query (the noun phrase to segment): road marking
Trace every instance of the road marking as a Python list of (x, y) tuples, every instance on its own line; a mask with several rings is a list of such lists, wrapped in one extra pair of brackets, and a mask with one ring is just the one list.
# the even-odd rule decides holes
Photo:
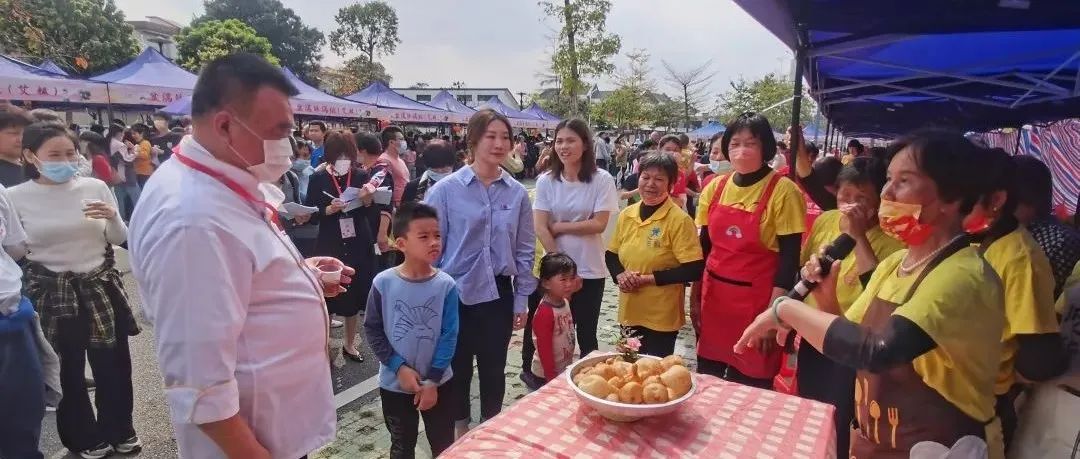
[(339, 409), (345, 405), (362, 397), (379, 388), (379, 374), (375, 375), (335, 395), (334, 398), (335, 409)]

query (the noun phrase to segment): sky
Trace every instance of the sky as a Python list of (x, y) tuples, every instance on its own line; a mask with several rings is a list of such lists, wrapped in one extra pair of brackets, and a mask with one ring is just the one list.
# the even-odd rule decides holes
[[(394, 87), (407, 87), (423, 81), (433, 87), (449, 86), (453, 81), (463, 81), (470, 87), (507, 87), (513, 92), (531, 93), (540, 89), (538, 74), (544, 70), (556, 25), (545, 18), (536, 0), (389, 0), (398, 13), (400, 43), (394, 55), (377, 58), (388, 70)], [(730, 0), (614, 0), (606, 27), (621, 37), (622, 47), (614, 63), (620, 68), (626, 65), (625, 53), (635, 49), (646, 49), (651, 56), (650, 64), (658, 90), (674, 95), (675, 88), (664, 82), (663, 59), (680, 71), (696, 67), (711, 59), (714, 75), (709, 85), (710, 100), (730, 87), (729, 82), (740, 77), (755, 78), (770, 72), (790, 72), (792, 52)], [(148, 2), (144, 0), (115, 0), (129, 20), (156, 15), (185, 25), (202, 12), (202, 0), (172, 0), (165, 2)], [(340, 7), (356, 2), (343, 0), (282, 0), (286, 7), (293, 9), (307, 25), (316, 27), (328, 36), (336, 26), (334, 15)], [(323, 52), (323, 64), (335, 65), (352, 56), (340, 57), (326, 46)], [(601, 89), (612, 89), (616, 84), (607, 77), (596, 82)]]

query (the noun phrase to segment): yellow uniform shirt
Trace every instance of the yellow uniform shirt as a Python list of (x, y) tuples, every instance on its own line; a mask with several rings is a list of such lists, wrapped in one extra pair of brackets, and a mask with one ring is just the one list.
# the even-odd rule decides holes
[[(640, 203), (626, 207), (618, 216), (614, 234), (608, 247), (608, 251), (615, 253), (626, 270), (647, 274), (677, 267), (684, 263), (702, 260), (703, 256), (695, 227), (691, 218), (669, 199), (645, 221), (640, 220)], [(678, 331), (684, 325), (684, 285), (680, 283), (666, 286), (645, 286), (632, 293), (619, 293), (619, 323), (626, 326), (641, 326), (657, 331)]]
[[(788, 178), (782, 177), (776, 185), (769, 201), (767, 210), (763, 213), (760, 234), (761, 240), (766, 247), (775, 252), (779, 251), (777, 236), (801, 233), (806, 230), (806, 204), (802, 194), (797, 185)], [(719, 204), (741, 208), (751, 212), (755, 209), (768, 183), (776, 172), (774, 170), (754, 184), (747, 187), (737, 186), (734, 182), (734, 177), (729, 177), (720, 199)], [(721, 179), (718, 177), (702, 190), (696, 212), (695, 223), (699, 226), (708, 226), (709, 210)]]
[(136, 145), (136, 154), (133, 163), (134, 168), (137, 175), (148, 176), (152, 174), (154, 170), (151, 155), (152, 144), (145, 139)]
[[(976, 420), (988, 421), (995, 416), (994, 384), (1001, 360), (1001, 334), (1005, 325), (1004, 302), (1000, 279), (975, 247), (965, 247), (942, 262), (927, 275), (908, 302), (899, 306), (893, 313), (912, 321), (930, 336), (937, 345), (934, 349), (916, 358), (911, 364), (926, 384), (959, 409)], [(897, 269), (908, 250), (902, 249), (880, 262), (864, 292), (847, 311), (846, 318), (860, 324), (876, 290), (878, 297), (888, 302), (901, 303), (919, 274), (898, 277)]]
[[(837, 210), (831, 210), (823, 213), (815, 220), (813, 227), (803, 247), (801, 258), (801, 264), (805, 265), (812, 254), (817, 254), (821, 246), (829, 244), (842, 234), (840, 227), (841, 212)], [(836, 290), (836, 294), (841, 313), (845, 312), (863, 291), (857, 267), (857, 254), (854, 250), (850, 255), (841, 260)], [(867, 238), (873, 251), (879, 262), (898, 250), (905, 248), (904, 244), (898, 240), (885, 234), (879, 227), (875, 227), (867, 232)], [(807, 304), (817, 306), (812, 294), (807, 299)]]
[(994, 393), (1000, 395), (1006, 393), (1015, 380), (1014, 366), (1019, 344), (1016, 335), (1029, 334), (1058, 333), (1058, 325), (1054, 310), (1054, 280), (1049, 260), (1027, 230), (1021, 227), (999, 238), (982, 254), (1001, 279), (1004, 290), (1006, 325), (1002, 335), (1002, 357)]
[(1077, 263), (1074, 267), (1070, 275), (1064, 284), (1062, 292), (1063, 292), (1058, 298), (1055, 307), (1056, 314), (1060, 315), (1064, 315), (1067, 302), (1066, 301), (1067, 295), (1064, 293), (1068, 291), (1074, 286), (1080, 284), (1080, 263)]

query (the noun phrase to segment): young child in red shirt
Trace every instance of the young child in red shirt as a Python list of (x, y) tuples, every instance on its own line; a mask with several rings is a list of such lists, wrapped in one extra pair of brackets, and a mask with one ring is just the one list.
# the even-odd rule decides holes
[(581, 280), (578, 276), (576, 264), (568, 255), (561, 253), (548, 253), (541, 259), (539, 270), (540, 287), (544, 295), (534, 315), (532, 325), (533, 338), (536, 346), (536, 354), (532, 363), (532, 373), (543, 378), (545, 382), (554, 379), (574, 361), (576, 341), (575, 329), (568, 301), (572, 294), (581, 288)]

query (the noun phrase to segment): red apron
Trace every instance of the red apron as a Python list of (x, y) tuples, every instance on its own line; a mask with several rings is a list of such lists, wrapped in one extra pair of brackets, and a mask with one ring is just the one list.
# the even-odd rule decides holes
[(761, 241), (760, 233), (761, 221), (775, 187), (782, 175), (773, 173), (753, 211), (720, 204), (725, 186), (731, 174), (720, 177), (708, 214), (709, 235), (712, 245), (702, 282), (701, 331), (697, 352), (701, 357), (730, 364), (746, 376), (759, 379), (773, 378), (779, 369), (781, 354), (779, 350), (765, 354), (755, 351), (735, 355), (733, 347), (754, 318), (768, 307), (772, 295), (773, 281), (779, 262), (779, 256)]

